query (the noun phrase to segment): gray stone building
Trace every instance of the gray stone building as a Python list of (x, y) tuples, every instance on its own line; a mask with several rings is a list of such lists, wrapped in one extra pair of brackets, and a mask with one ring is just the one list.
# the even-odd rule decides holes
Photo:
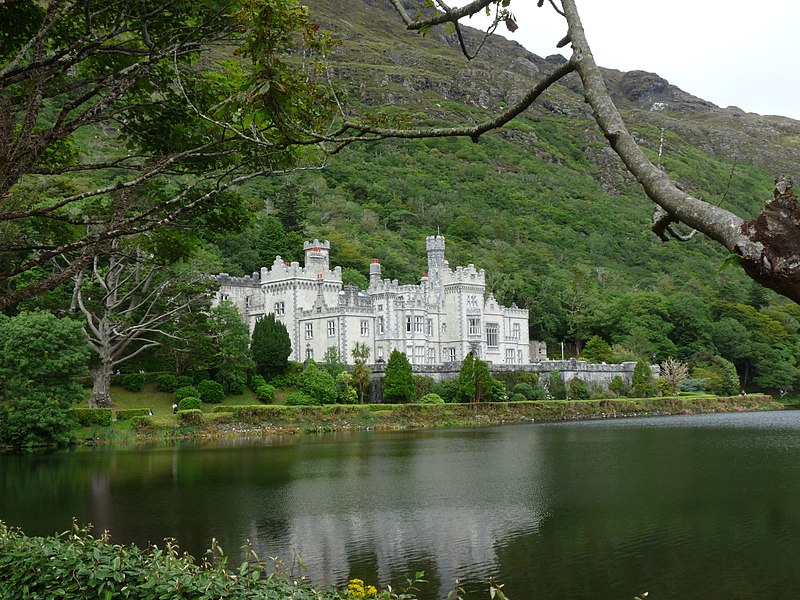
[(231, 277), (223, 273), (217, 277), (220, 286), (215, 301), (229, 300), (235, 304), (252, 329), (256, 322), (270, 312), (287, 327), (292, 343), (291, 360), (322, 359), (328, 348), (335, 347), (344, 363), (353, 364), (352, 351), (357, 343), (365, 343), (370, 350), (371, 362), (383, 362), (395, 348), (405, 353), (412, 365), (446, 365), (461, 362), (469, 351), (496, 365), (523, 365), (546, 358), (546, 348), (539, 342), (529, 342), (528, 311), (514, 306), (502, 307), (486, 289), (485, 272), (471, 264), (452, 269), (445, 257), (445, 238), (438, 235), (426, 238), (427, 271), (416, 285), (400, 285), (397, 280), (382, 279), (380, 260), (374, 258), (370, 266), (368, 289), (342, 285), (341, 267), (329, 268), (330, 243), (326, 241), (304, 242), (305, 264), (301, 267), (298, 262), (285, 263), (279, 255), (270, 267), (265, 267), (248, 277)]

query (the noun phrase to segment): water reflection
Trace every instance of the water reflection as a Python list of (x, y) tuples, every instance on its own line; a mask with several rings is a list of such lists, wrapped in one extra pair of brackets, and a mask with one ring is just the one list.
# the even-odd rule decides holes
[(277, 555), (290, 563), (297, 552), (309, 566), (308, 577), (321, 584), (341, 584), (353, 576), (395, 586), (422, 569), (431, 583), (423, 595), (444, 598), (456, 578), (475, 591), (491, 575), (504, 583), (512, 598), (630, 598), (646, 589), (659, 597), (747, 598), (792, 596), (800, 580), (792, 561), (800, 545), (800, 512), (796, 508), (800, 484), (800, 412), (786, 412), (531, 425), (464, 431), (400, 433), (351, 433), (326, 436), (274, 438), (129, 450), (85, 449), (52, 455), (0, 456), (0, 518), (37, 535), (67, 529), (72, 516), (112, 532), (114, 541), (146, 544), (174, 536), (196, 556), (216, 537), (231, 556), (248, 538), (262, 557)]

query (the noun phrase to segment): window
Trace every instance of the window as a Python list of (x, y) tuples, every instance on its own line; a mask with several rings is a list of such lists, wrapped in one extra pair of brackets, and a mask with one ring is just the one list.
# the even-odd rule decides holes
[(383, 306), (382, 304), (378, 304), (377, 306), (377, 310), (378, 312), (382, 312), (383, 310)]
[(229, 300), (229, 295), (225, 293), (220, 293), (220, 299), (221, 301), (225, 301)]
[(429, 337), (433, 335), (433, 320), (431, 319), (427, 319), (426, 333)]
[(369, 321), (367, 320), (361, 320), (360, 325), (360, 331), (362, 336), (368, 336), (369, 334)]
[(313, 348), (309, 347), (306, 348), (306, 359), (313, 360), (314, 360), (314, 353)]
[(517, 353), (517, 362), (518, 364), (522, 364), (523, 360), (523, 354), (522, 350), (518, 350)]
[(428, 364), (433, 364), (435, 361), (435, 349), (433, 348), (428, 348), (426, 362)]
[(406, 325), (405, 330), (410, 333), (412, 330), (412, 317), (407, 315), (406, 320)]
[(414, 316), (414, 332), (418, 333), (422, 333), (424, 330), (424, 324), (425, 320), (423, 316)]
[(445, 348), (446, 358), (445, 362), (455, 362), (456, 360), (456, 349), (455, 347), (451, 347), (449, 348)]
[(487, 343), (488, 347), (497, 348), (499, 345), (499, 327), (497, 323), (486, 323), (486, 329)]
[(306, 323), (305, 326), (305, 338), (308, 339), (313, 339), (313, 323)]
[(469, 318), (468, 321), (468, 335), (473, 336), (478, 336), (481, 334), (480, 323), (480, 318)]
[(250, 307), (250, 302), (251, 298), (250, 296), (246, 296), (245, 299), (245, 307), (248, 308)]
[(508, 364), (515, 364), (515, 350), (513, 349), (507, 349), (505, 353), (505, 363)]
[(336, 330), (335, 321), (333, 320), (328, 320), (327, 323), (327, 333), (328, 337), (334, 337), (336, 334)]
[(275, 305), (275, 315), (278, 316), (283, 316), (285, 313), (285, 307), (284, 302), (276, 302)]
[(478, 303), (477, 296), (473, 295), (468, 295), (467, 298), (467, 307), (470, 308), (474, 308), (472, 309), (478, 308)]
[(511, 338), (517, 340), (515, 339), (520, 339), (520, 324), (515, 322), (512, 326), (512, 331)]
[(383, 334), (384, 332), (384, 317), (379, 315), (377, 323), (378, 330), (378, 334)]
[(424, 361), (424, 356), (425, 348), (422, 346), (416, 346), (414, 349), (414, 364), (422, 364)]

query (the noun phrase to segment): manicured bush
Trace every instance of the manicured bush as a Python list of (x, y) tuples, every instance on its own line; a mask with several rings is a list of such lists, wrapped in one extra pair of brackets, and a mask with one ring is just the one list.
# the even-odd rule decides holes
[(286, 404), (291, 406), (310, 405), (318, 405), (322, 403), (319, 400), (301, 391), (297, 391), (290, 394), (286, 397)]
[(520, 394), (524, 396), (527, 400), (531, 400), (534, 395), (534, 387), (527, 383), (519, 383), (514, 386), (512, 390), (512, 394)]
[(278, 389), (298, 388), (300, 385), (300, 374), (295, 372), (289, 372), (284, 374), (274, 376), (269, 381), (269, 383)]
[(444, 404), (445, 402), (443, 398), (437, 394), (433, 393), (429, 393), (424, 395), (421, 399), (421, 404)]
[(528, 401), (528, 398), (524, 395), (520, 393), (514, 393), (510, 398), (511, 403), (512, 402), (521, 402)]
[(112, 409), (108, 408), (72, 408), (68, 411), (75, 416), (80, 425), (85, 426), (111, 426), (113, 418)]
[(194, 425), (201, 424), (203, 419), (203, 414), (201, 410), (197, 409), (182, 409), (177, 413), (179, 425)]
[(215, 404), (223, 403), (225, 394), (221, 384), (211, 380), (204, 380), (199, 383), (197, 387), (200, 399), (204, 402)]
[(149, 416), (150, 412), (150, 408), (139, 408), (135, 409), (118, 410), (116, 413), (116, 419), (119, 421), (131, 419), (134, 417)]
[(144, 372), (137, 372), (135, 373), (125, 374), (122, 379), (122, 385), (124, 389), (133, 392), (141, 392), (144, 388), (146, 377)]
[(201, 403), (200, 398), (191, 396), (181, 399), (178, 404), (179, 411), (195, 409), (200, 409)]
[(193, 386), (193, 380), (191, 376), (185, 375), (180, 375), (176, 377), (176, 385), (175, 390), (180, 388), (189, 386)]
[(587, 383), (578, 377), (575, 377), (568, 382), (568, 389), (570, 398), (574, 400), (588, 400), (591, 396), (591, 391)]
[(196, 387), (190, 386), (187, 386), (176, 389), (174, 393), (176, 400), (179, 401), (187, 397), (195, 397), (199, 398), (200, 394)]
[(145, 430), (152, 429), (154, 424), (152, 418), (148, 416), (136, 416), (131, 419), (131, 425), (134, 430)]
[(266, 403), (270, 403), (274, 401), (276, 391), (274, 386), (265, 383), (255, 389), (255, 394), (259, 401)]
[(156, 382), (156, 387), (159, 391), (172, 393), (177, 389), (177, 385), (178, 381), (176, 376), (172, 374), (162, 374), (157, 377)]
[(680, 392), (705, 392), (708, 379), (706, 378), (701, 378), (697, 379), (686, 379), (680, 382), (678, 388)]
[(256, 391), (260, 387), (267, 383), (263, 376), (259, 374), (254, 374), (250, 379), (249, 385), (251, 390)]

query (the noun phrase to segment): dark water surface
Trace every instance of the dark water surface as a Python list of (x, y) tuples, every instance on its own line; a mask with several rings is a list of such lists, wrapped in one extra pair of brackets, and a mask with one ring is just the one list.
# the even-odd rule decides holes
[(135, 449), (84, 448), (65, 453), (0, 456), (0, 519), (35, 535), (67, 530), (73, 517), (111, 531), (113, 541), (146, 544), (174, 536), (191, 554), (199, 555), (214, 535), (232, 557), (248, 538), (262, 557), (278, 555), (289, 564), (297, 553), (307, 565), (306, 575), (319, 584), (344, 584), (352, 576), (393, 586), (422, 569), (430, 581), (421, 596), (445, 598), (455, 579), (464, 581), (469, 592), (483, 588), (488, 576), (504, 584), (511, 599), (628, 599), (647, 590), (653, 599), (797, 598), (800, 586), (800, 411), (671, 417), (514, 426), (458, 431), (337, 434)]

